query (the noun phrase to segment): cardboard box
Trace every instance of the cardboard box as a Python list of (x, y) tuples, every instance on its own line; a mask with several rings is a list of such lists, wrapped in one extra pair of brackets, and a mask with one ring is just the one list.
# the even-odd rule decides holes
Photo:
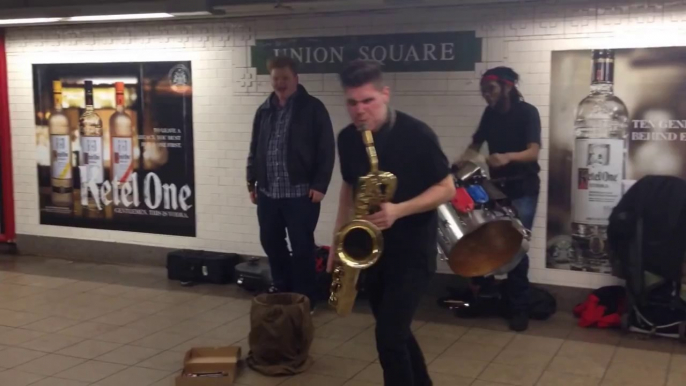
[[(192, 348), (186, 353), (182, 373), (176, 379), (176, 386), (224, 386), (233, 385), (237, 375), (238, 365), (241, 354), (241, 348), (232, 346), (230, 347), (216, 347)], [(192, 376), (190, 375), (201, 375), (205, 374), (207, 376)]]

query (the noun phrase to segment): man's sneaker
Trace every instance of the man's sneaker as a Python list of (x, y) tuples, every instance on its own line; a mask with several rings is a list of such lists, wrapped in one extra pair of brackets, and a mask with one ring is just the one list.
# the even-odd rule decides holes
[(518, 332), (522, 332), (528, 329), (529, 318), (527, 313), (523, 312), (518, 312), (513, 314), (509, 320), (509, 328), (514, 331)]

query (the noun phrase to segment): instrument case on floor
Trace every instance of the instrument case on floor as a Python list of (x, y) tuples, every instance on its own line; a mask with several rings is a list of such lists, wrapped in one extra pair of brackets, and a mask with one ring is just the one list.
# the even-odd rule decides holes
[(167, 263), (168, 279), (182, 282), (183, 283), (196, 283), (227, 284), (233, 282), (235, 275), (235, 265), (240, 262), (240, 258), (238, 254), (188, 250), (178, 250), (169, 253), (167, 257)]
[(248, 261), (241, 263), (235, 266), (236, 274), (236, 282), (238, 286), (248, 291), (255, 292), (259, 292), (267, 290), (271, 284), (272, 280), (270, 267), (266, 259), (253, 258)]

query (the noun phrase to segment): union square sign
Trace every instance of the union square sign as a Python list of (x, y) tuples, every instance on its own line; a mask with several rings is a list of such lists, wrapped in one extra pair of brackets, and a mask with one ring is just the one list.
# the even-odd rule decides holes
[(252, 66), (257, 68), (257, 73), (261, 75), (268, 74), (266, 66), (268, 59), (277, 56), (288, 56), (299, 62), (299, 72), (304, 74), (327, 73), (337, 73), (349, 62), (357, 59), (374, 60), (380, 62), (384, 67), (384, 71), (391, 72), (463, 71), (474, 71), (476, 64), (482, 60), (482, 42), (473, 31), (417, 33), (321, 37), (306, 37), (257, 40), (251, 51)]

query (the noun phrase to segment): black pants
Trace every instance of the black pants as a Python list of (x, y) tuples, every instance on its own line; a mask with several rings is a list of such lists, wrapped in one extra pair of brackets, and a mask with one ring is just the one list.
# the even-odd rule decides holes
[[(365, 283), (373, 313), (376, 320), (376, 341), (379, 358), (383, 370), (385, 386), (428, 386), (432, 385), (421, 349), (411, 331), (412, 320), (430, 280), (432, 273), (425, 269), (413, 268), (399, 268), (390, 264), (384, 264), (380, 261), (377, 265), (371, 268), (366, 272)], [(394, 256), (381, 256), (386, 263), (393, 260), (398, 261)]]
[[(271, 199), (263, 193), (259, 193), (257, 205), (261, 244), (269, 260), (274, 285), (282, 291), (299, 293), (309, 297), (312, 307), (316, 301), (315, 290), (315, 249), (314, 232), (320, 215), (320, 204), (313, 203), (309, 197), (278, 199)], [(289, 251), (286, 239), (287, 234), (293, 254)]]
[[(529, 256), (525, 255), (518, 265), (507, 274), (506, 289), (507, 298), (512, 312), (516, 313), (528, 311), (529, 303), (529, 282), (528, 278), (529, 264)], [(537, 208), (538, 196), (526, 196), (518, 199), (512, 200), (512, 204), (516, 209), (523, 224), (527, 229), (532, 230)], [(473, 283), (483, 288), (490, 287), (495, 285), (495, 278), (491, 276), (486, 278), (474, 278)]]

